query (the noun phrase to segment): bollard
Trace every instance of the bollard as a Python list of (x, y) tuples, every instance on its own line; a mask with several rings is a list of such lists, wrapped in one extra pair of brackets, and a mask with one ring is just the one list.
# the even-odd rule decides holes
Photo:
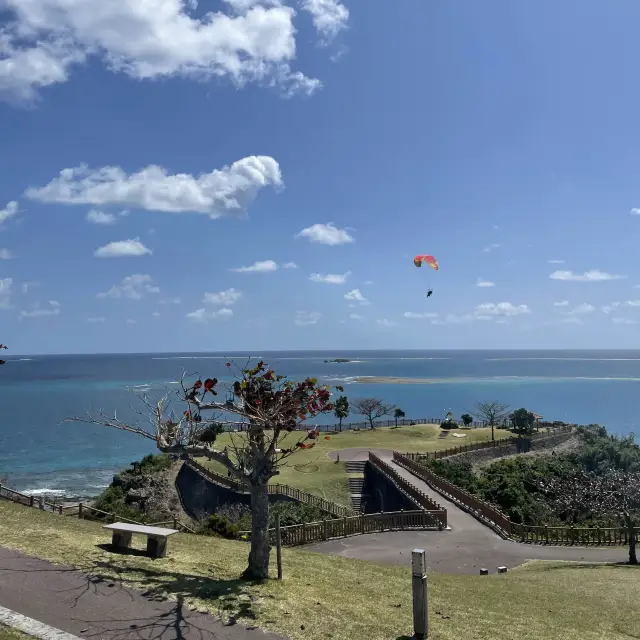
[(507, 571), (507, 567), (505, 566), (500, 566), (497, 569), (499, 574), (500, 573), (506, 573)]
[(422, 640), (428, 637), (428, 605), (427, 584), (425, 551), (422, 549), (414, 549), (412, 552), (412, 582), (413, 606), (414, 638)]
[(484, 568), (481, 568), (480, 571), (480, 575), (489, 575), (489, 573), (488, 569)]

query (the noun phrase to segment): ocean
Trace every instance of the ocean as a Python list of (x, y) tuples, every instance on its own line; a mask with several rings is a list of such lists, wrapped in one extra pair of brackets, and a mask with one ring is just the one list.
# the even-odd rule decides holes
[[(87, 424), (63, 422), (64, 418), (101, 410), (110, 415), (116, 410), (120, 419), (144, 423), (145, 418), (136, 412), (142, 407), (134, 393), (146, 390), (154, 396), (174, 389), (183, 371), (223, 379), (229, 374), (224, 365), (228, 359), (243, 364), (249, 355), (261, 358), (292, 379), (313, 376), (331, 383), (345, 385), (345, 394), (352, 399), (374, 395), (403, 409), (409, 419), (471, 412), (478, 401), (499, 400), (515, 408), (524, 407), (551, 420), (604, 424), (612, 434), (640, 433), (637, 401), (640, 388), (640, 351), (374, 351), (266, 352), (258, 353), (79, 355), (19, 357), (5, 356), (7, 364), (0, 368), (0, 475), (6, 475), (17, 489), (37, 495), (46, 492), (67, 497), (94, 496), (110, 483), (113, 474), (155, 449), (153, 442), (125, 432)], [(366, 384), (353, 380), (369, 376), (429, 379), (429, 384)], [(324, 363), (333, 358), (350, 359), (349, 363)], [(335, 422), (331, 415), (318, 422)], [(363, 418), (352, 415), (348, 420), (359, 421)]]

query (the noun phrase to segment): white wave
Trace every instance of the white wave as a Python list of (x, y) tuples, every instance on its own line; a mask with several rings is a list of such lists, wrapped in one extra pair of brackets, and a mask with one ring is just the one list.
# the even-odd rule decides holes
[[(260, 359), (262, 356), (249, 356), (246, 355), (242, 356), (182, 356), (160, 357), (152, 357), (151, 360), (180, 360), (184, 359), (191, 360), (201, 360), (218, 359), (225, 360), (242, 359), (246, 359), (250, 357), (252, 359)], [(280, 359), (285, 359), (283, 358), (277, 358)]]
[(39, 497), (40, 496), (44, 497), (48, 496), (57, 497), (62, 497), (66, 496), (66, 491), (59, 489), (42, 488), (38, 489), (23, 490), (22, 494)]

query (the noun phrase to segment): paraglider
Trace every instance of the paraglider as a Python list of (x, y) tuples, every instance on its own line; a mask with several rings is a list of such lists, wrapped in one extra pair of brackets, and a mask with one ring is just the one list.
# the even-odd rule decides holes
[[(439, 265), (436, 258), (431, 255), (422, 254), (420, 255), (416, 255), (413, 260), (415, 266), (419, 268), (425, 263), (437, 272), (439, 269)], [(433, 294), (433, 289), (430, 288), (425, 296), (428, 298)]]

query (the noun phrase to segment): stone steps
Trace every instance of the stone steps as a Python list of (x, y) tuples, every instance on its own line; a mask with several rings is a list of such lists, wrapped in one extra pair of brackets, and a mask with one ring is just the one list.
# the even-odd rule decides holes
[(365, 461), (349, 461), (345, 463), (347, 473), (364, 473), (367, 462)]

